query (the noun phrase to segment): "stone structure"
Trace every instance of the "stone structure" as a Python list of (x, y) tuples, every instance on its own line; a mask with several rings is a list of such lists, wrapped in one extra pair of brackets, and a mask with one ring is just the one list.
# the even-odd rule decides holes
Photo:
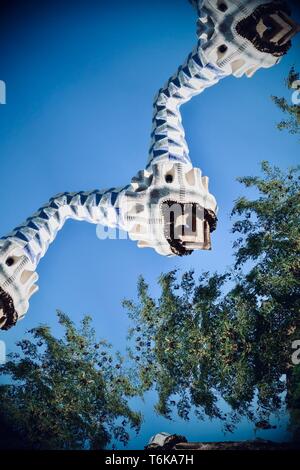
[(149, 247), (166, 256), (191, 254), (193, 250), (211, 249), (210, 233), (216, 228), (217, 206), (215, 198), (209, 193), (208, 178), (192, 165), (181, 119), (180, 107), (194, 96), (217, 83), (220, 79), (232, 75), (239, 77), (245, 74), (250, 77), (260, 68), (267, 68), (275, 65), (291, 46), (291, 39), (299, 29), (297, 24), (291, 20), (289, 10), (284, 2), (261, 0), (202, 0), (192, 2), (197, 9), (198, 19), (198, 42), (186, 61), (159, 91), (155, 100), (150, 152), (146, 168), (138, 172), (128, 185), (119, 188), (58, 194), (9, 234), (0, 240), (0, 328), (8, 329), (24, 316), (29, 307), (29, 299), (37, 289), (37, 265), (68, 218), (120, 228), (128, 232), (131, 239), (136, 240), (139, 247)]

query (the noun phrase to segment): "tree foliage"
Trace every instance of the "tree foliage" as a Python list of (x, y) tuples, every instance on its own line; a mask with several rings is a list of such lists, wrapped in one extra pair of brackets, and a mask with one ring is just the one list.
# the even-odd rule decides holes
[[(289, 101), (284, 97), (272, 96), (272, 100), (277, 106), (286, 116), (277, 126), (280, 131), (287, 130), (291, 134), (300, 134), (300, 103), (293, 103)], [(286, 86), (290, 92), (295, 93), (300, 92), (300, 76), (298, 72), (292, 67), (286, 80), (285, 81)], [(300, 99), (298, 97), (297, 101)]]
[[(193, 272), (185, 272), (180, 279), (176, 270), (165, 274), (159, 279), (160, 293), (159, 298), (153, 298), (144, 279), (140, 278), (138, 285), (138, 302), (124, 301), (124, 305), (134, 324), (129, 335), (131, 343), (130, 353), (136, 364), (139, 379), (144, 390), (155, 388), (159, 397), (156, 408), (159, 413), (170, 418), (174, 408), (183, 419), (188, 419), (192, 408), (200, 418), (210, 417), (222, 419), (226, 429), (231, 430), (241, 417), (245, 416), (259, 426), (267, 426), (270, 415), (284, 407), (284, 392), (287, 386), (286, 375), (290, 367), (292, 342), (299, 333), (300, 281), (299, 271), (300, 239), (300, 193), (299, 170), (292, 169), (284, 173), (264, 162), (262, 166), (263, 176), (242, 178), (239, 182), (257, 192), (255, 199), (241, 198), (236, 201), (233, 211), (233, 231), (235, 235), (234, 252), (235, 262), (233, 267), (221, 274), (203, 273), (197, 280)], [(221, 397), (228, 405), (230, 411), (226, 414), (218, 404)]]
[(287, 396), (287, 403), (290, 414), (290, 427), (289, 425), (290, 430), (293, 434), (295, 441), (300, 442), (300, 365), (296, 365), (290, 373), (289, 376), (289, 388)]
[(106, 341), (97, 341), (90, 317), (84, 317), (78, 330), (66, 314), (58, 312), (59, 322), (65, 332), (61, 339), (55, 338), (47, 326), (40, 326), (30, 331), (30, 337), (19, 342), (20, 352), (11, 354), (10, 359), (5, 365), (1, 366), (0, 373), (10, 379), (7, 385), (0, 385), (1, 413), (7, 423), (27, 447), (37, 449), (104, 449), (113, 439), (126, 444), (129, 437), (127, 430), (129, 426), (138, 431), (141, 419), (140, 415), (130, 409), (127, 398), (132, 396), (136, 393), (124, 368), (121, 355), (111, 355), (110, 346)]
[[(298, 441), (300, 425), (299, 398), (299, 366), (293, 368), (291, 363), (292, 343), (300, 338), (300, 187), (299, 167), (283, 172), (263, 161), (261, 176), (239, 178), (240, 183), (255, 196), (251, 199), (245, 196), (236, 201), (232, 212), (234, 241), (233, 247), (234, 264), (222, 273), (203, 273), (197, 278), (192, 270), (181, 275), (175, 270), (162, 275), (158, 280), (160, 295), (154, 298), (143, 276), (138, 281), (138, 301), (125, 300), (123, 304), (133, 324), (128, 335), (128, 353), (133, 365), (129, 369), (124, 363), (124, 357), (111, 351), (111, 346), (105, 341), (97, 341), (90, 317), (84, 317), (78, 329), (66, 314), (58, 312), (58, 318), (65, 335), (56, 339), (48, 326), (43, 325), (31, 330), (28, 337), (17, 343), (21, 352), (11, 354), (8, 362), (0, 368), (0, 374), (7, 379), (7, 385), (0, 385), (1, 412), (0, 419), (5, 428), (0, 441), (6, 445), (14, 441), (18, 447), (40, 449), (101, 449), (116, 441), (126, 444), (129, 438), (128, 429), (140, 430), (141, 415), (130, 408), (128, 400), (154, 388), (158, 395), (156, 412), (170, 419), (176, 410), (181, 418), (188, 420), (193, 410), (200, 419), (219, 418), (224, 424), (225, 430), (232, 431), (242, 417), (246, 417), (258, 427), (269, 428), (271, 415), (287, 406), (291, 417), (290, 427)], [(292, 134), (300, 133), (300, 106), (273, 96), (273, 101), (288, 117), (277, 126), (281, 130), (286, 129)], [(289, 91), (300, 90), (299, 73), (292, 67), (286, 82)], [(219, 403), (224, 400), (227, 408)]]
[[(246, 417), (258, 427), (270, 427), (270, 415), (288, 405), (291, 415), (291, 428), (299, 435), (298, 387), (299, 375), (291, 367), (292, 343), (299, 338), (300, 272), (300, 191), (299, 168), (283, 172), (263, 161), (261, 176), (240, 178), (240, 182), (256, 196), (251, 199), (244, 197), (237, 199), (233, 210), (234, 264), (223, 273), (202, 273), (197, 279), (193, 270), (180, 275), (175, 270), (162, 275), (159, 280), (160, 294), (154, 298), (142, 276), (138, 283), (138, 301), (126, 300), (124, 305), (133, 323), (128, 336), (128, 353), (133, 365), (129, 369), (120, 354), (113, 354), (108, 343), (97, 340), (89, 317), (83, 318), (80, 328), (76, 328), (67, 315), (58, 312), (59, 321), (64, 331), (63, 338), (55, 338), (47, 326), (40, 326), (30, 331), (30, 337), (18, 342), (20, 352), (11, 355), (10, 360), (0, 369), (0, 373), (9, 379), (7, 385), (0, 385), (1, 413), (12, 433), (26, 447), (41, 449), (55, 449), (104, 448), (113, 441), (128, 442), (128, 427), (138, 430), (142, 417), (129, 408), (128, 399), (152, 389), (159, 393), (155, 411), (170, 419), (175, 410), (181, 418), (188, 420), (193, 410), (200, 419), (217, 418), (223, 422), (225, 430), (231, 431), (242, 417)], [(219, 404), (221, 399), (227, 403), (227, 410)]]

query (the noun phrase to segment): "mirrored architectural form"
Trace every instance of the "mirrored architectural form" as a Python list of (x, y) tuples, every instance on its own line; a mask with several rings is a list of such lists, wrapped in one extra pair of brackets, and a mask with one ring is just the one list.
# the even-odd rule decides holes
[(239, 77), (245, 74), (250, 77), (260, 68), (267, 68), (275, 65), (291, 46), (291, 39), (300, 29), (291, 18), (291, 13), (285, 2), (260, 0), (206, 0), (202, 1), (192, 1), (198, 12), (198, 43), (185, 62), (159, 91), (155, 100), (150, 152), (146, 168), (138, 172), (127, 186), (107, 190), (58, 194), (42, 207), (37, 212), (0, 241), (0, 328), (8, 329), (24, 316), (28, 309), (30, 296), (37, 290), (37, 265), (58, 232), (69, 218), (112, 227), (119, 227), (128, 232), (131, 239), (136, 240), (139, 247), (149, 247), (166, 256), (191, 254), (195, 250), (207, 250), (211, 248), (210, 234), (216, 228), (217, 214), (217, 203), (208, 188), (208, 178), (192, 165), (181, 119), (180, 107), (194, 96), (217, 83), (220, 79), (232, 75)]

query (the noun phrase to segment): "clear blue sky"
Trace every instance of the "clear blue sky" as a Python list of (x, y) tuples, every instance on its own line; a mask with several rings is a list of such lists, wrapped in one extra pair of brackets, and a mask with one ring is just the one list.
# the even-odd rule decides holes
[[(127, 184), (136, 171), (145, 167), (150, 139), (153, 96), (184, 60), (196, 42), (196, 14), (186, 0), (117, 1), (107, 2), (89, 0), (70, 2), (48, 0), (32, 6), (30, 1), (1, 17), (0, 24), (1, 61), (0, 78), (7, 83), (7, 105), (0, 105), (0, 234), (4, 236), (57, 192), (95, 189)], [(141, 273), (157, 292), (155, 283), (160, 273), (177, 267), (183, 270), (193, 267), (197, 271), (222, 269), (231, 262), (230, 212), (234, 201), (245, 190), (234, 180), (237, 176), (253, 174), (259, 172), (259, 162), (265, 159), (282, 167), (299, 164), (299, 144), (296, 137), (277, 131), (274, 124), (282, 117), (269, 98), (271, 94), (283, 95), (286, 91), (283, 82), (291, 64), (300, 67), (299, 36), (292, 50), (279, 66), (267, 71), (259, 71), (253, 79), (227, 79), (194, 99), (182, 109), (186, 132), (194, 165), (201, 168), (210, 178), (210, 190), (217, 198), (219, 206), (219, 227), (213, 238), (213, 252), (195, 252), (191, 257), (180, 259), (166, 259), (149, 250), (139, 250), (134, 242), (127, 240), (97, 240), (94, 225), (69, 221), (38, 267), (40, 290), (32, 299), (26, 318), (10, 331), (0, 333), (0, 339), (6, 340), (8, 353), (27, 330), (41, 322), (47, 322), (57, 331), (55, 311), (58, 307), (77, 321), (85, 314), (92, 315), (99, 336), (107, 338), (118, 350), (124, 347), (128, 321), (120, 304), (122, 299), (136, 297), (136, 280)], [(149, 396), (141, 407), (146, 419), (140, 437), (131, 443), (131, 448), (144, 445), (152, 433), (164, 430), (185, 434), (190, 439), (223, 439), (218, 423), (169, 423), (153, 415), (153, 395)], [(245, 422), (236, 436), (240, 438), (252, 436), (251, 430)]]

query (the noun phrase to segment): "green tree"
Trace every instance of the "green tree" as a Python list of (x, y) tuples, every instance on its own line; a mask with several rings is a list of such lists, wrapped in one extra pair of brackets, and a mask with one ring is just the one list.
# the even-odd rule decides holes
[[(286, 389), (286, 381), (282, 379), (290, 367), (292, 342), (299, 334), (300, 281), (299, 271), (300, 249), (300, 193), (299, 170), (292, 169), (284, 173), (264, 162), (262, 166), (263, 176), (242, 178), (239, 182), (257, 192), (255, 199), (241, 198), (236, 201), (233, 211), (234, 222), (233, 229), (236, 239), (234, 245), (234, 266), (223, 274), (203, 273), (197, 281), (193, 272), (184, 273), (180, 280), (176, 270), (161, 276), (159, 281), (160, 293), (159, 298), (153, 298), (144, 279), (140, 278), (138, 285), (138, 302), (124, 301), (124, 305), (134, 324), (129, 333), (131, 357), (135, 360), (139, 379), (144, 390), (154, 387), (158, 393), (157, 411), (166, 417), (171, 417), (174, 407), (181, 418), (188, 419), (192, 408), (200, 418), (216, 417), (224, 421), (225, 428), (231, 430), (243, 415), (260, 427), (267, 427), (270, 415), (285, 406), (283, 393)], [(218, 402), (220, 397), (226, 401), (231, 410), (228, 414), (221, 412)]]
[[(291, 134), (300, 134), (300, 103), (292, 103), (283, 97), (271, 96), (273, 101), (283, 113), (287, 115), (287, 118), (282, 120), (277, 126), (280, 131), (287, 130)], [(285, 83), (289, 91), (292, 93), (300, 91), (300, 76), (298, 72), (292, 67), (286, 80), (285, 79)]]
[(113, 356), (106, 341), (97, 341), (90, 317), (84, 317), (78, 330), (66, 314), (58, 312), (59, 322), (65, 332), (61, 339), (55, 338), (47, 326), (40, 326), (30, 331), (30, 337), (17, 343), (22, 352), (11, 354), (9, 361), (1, 367), (0, 373), (9, 378), (8, 384), (0, 386), (1, 412), (7, 425), (23, 442), (26, 447), (37, 449), (103, 449), (113, 440), (126, 444), (129, 438), (127, 427), (139, 430), (141, 415), (131, 410), (128, 404), (128, 397), (135, 395), (136, 391), (131, 384), (129, 376), (124, 369), (122, 356), (118, 355)]
[(297, 365), (289, 372), (288, 377), (289, 385), (287, 399), (287, 403), (290, 414), (290, 430), (293, 434), (294, 440), (300, 443), (300, 365)]

